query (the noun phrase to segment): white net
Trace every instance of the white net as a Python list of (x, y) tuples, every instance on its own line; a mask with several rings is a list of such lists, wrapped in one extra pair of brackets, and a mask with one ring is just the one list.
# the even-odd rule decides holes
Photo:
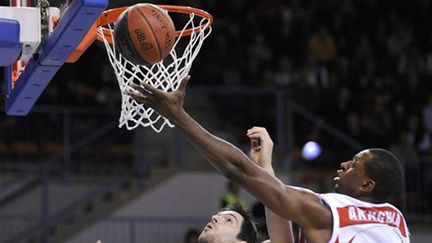
[[(192, 63), (197, 55), (204, 41), (211, 34), (210, 20), (191, 13), (188, 20), (181, 31), (181, 35), (177, 38), (172, 50), (167, 58), (160, 62), (149, 66), (137, 65), (125, 59), (116, 49), (114, 43), (110, 44), (106, 36), (108, 29), (113, 42), (114, 23), (100, 26), (96, 30), (105, 45), (110, 62), (115, 72), (116, 76), (122, 96), (121, 113), (119, 121), (119, 127), (125, 126), (129, 131), (139, 126), (150, 127), (155, 131), (159, 133), (165, 126), (174, 127), (174, 125), (167, 119), (159, 114), (150, 107), (138, 103), (129, 96), (125, 94), (125, 91), (130, 90), (130, 84), (133, 83), (139, 84), (144, 82), (166, 92), (171, 92), (177, 89), (181, 80), (189, 73)], [(184, 32), (195, 28), (189, 36), (183, 36)]]

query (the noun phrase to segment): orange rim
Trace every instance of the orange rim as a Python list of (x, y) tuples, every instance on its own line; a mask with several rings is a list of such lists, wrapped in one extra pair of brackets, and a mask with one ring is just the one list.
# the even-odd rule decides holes
[[(177, 30), (176, 33), (176, 37), (183, 36), (188, 36), (195, 32), (199, 32), (209, 27), (213, 22), (213, 16), (207, 12), (203, 10), (197, 8), (185, 6), (167, 5), (156, 5), (162, 8), (168, 10), (168, 12), (177, 13), (190, 14), (192, 13), (204, 19), (209, 20), (205, 24), (192, 28), (187, 29), (183, 31)], [(124, 7), (116, 8), (105, 11), (98, 19), (96, 23), (98, 27), (102, 25), (102, 31), (105, 38), (109, 43), (113, 43), (112, 34), (113, 30), (103, 27), (104, 26), (116, 22), (119, 15), (129, 7), (129, 6)], [(104, 41), (98, 34), (96, 38), (99, 41)]]

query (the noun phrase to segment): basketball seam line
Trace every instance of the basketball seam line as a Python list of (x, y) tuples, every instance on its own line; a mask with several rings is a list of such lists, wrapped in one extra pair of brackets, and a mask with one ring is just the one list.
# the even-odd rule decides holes
[(159, 51), (159, 59), (163, 58), (162, 57), (162, 51), (160, 47), (159, 40), (155, 37), (157, 36), (149, 21), (146, 17), (140, 10), (141, 9), (137, 9), (140, 15), (143, 17), (150, 28), (152, 32)]
[[(174, 43), (176, 38), (175, 35), (176, 37), (176, 30), (175, 25), (172, 19), (169, 15), (169, 11), (168, 10), (167, 16), (164, 14), (160, 16), (164, 18), (165, 18), (166, 22), (172, 24), (173, 28), (174, 26), (173, 32), (174, 30)], [(160, 9), (164, 11), (167, 10), (161, 7), (159, 7), (156, 5), (150, 4), (150, 8), (151, 6), (152, 8), (158, 10)]]
[[(139, 62), (143, 61), (146, 63), (150, 63), (145, 58), (140, 55), (140, 53), (135, 49), (137, 48), (128, 48), (128, 49), (131, 53), (131, 55), (124, 55), (126, 59), (132, 62)], [(130, 13), (129, 8), (124, 14), (123, 18), (121, 19), (119, 23), (120, 25), (124, 25), (124, 28), (128, 29), (128, 22), (127, 20)], [(134, 46), (132, 39), (129, 33), (127, 35), (123, 35), (125, 36), (125, 40), (129, 46)], [(117, 40), (118, 40), (116, 35), (114, 35), (114, 39)]]

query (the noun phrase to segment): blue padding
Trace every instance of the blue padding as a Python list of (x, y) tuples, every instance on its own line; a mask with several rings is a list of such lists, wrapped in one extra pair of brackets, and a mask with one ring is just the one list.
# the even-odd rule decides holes
[[(108, 0), (74, 0), (65, 12), (53, 32), (46, 41), (41, 44), (41, 48), (38, 49), (36, 58), (31, 59), (25, 70), (20, 76), (16, 83), (16, 87), (7, 94), (6, 101), (6, 115), (27, 115), (39, 97), (56, 73), (79, 44), (90, 28), (96, 20), (108, 6)], [(6, 81), (11, 82), (10, 75)]]
[(58, 66), (43, 66), (37, 61), (30, 61), (25, 70), (21, 75), (17, 81), (15, 87), (12, 91), (6, 98), (6, 115), (26, 115), (32, 107), (41, 94), (60, 67)]
[(22, 45), (19, 40), (20, 36), (20, 26), (18, 20), (6, 19), (0, 18), (0, 66), (8, 66), (13, 64), (19, 57), (21, 51)]
[(10, 93), (12, 90), (12, 85), (11, 81), (12, 73), (12, 67), (11, 65), (9, 66), (5, 66), (4, 69), (4, 76), (5, 84), (6, 90), (5, 88), (6, 94), (10, 94)]
[(90, 28), (103, 11), (108, 7), (108, 0), (74, 0), (71, 4), (60, 20), (55, 30), (47, 41), (43, 44), (42, 53), (40, 53), (42, 61), (41, 62), (42, 65), (63, 65), (72, 52), (85, 36)]

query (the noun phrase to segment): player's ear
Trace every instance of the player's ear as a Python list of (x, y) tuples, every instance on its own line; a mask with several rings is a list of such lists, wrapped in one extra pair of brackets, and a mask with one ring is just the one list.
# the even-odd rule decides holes
[(360, 187), (360, 190), (364, 192), (372, 192), (374, 190), (375, 186), (375, 181), (368, 177), (365, 177)]

